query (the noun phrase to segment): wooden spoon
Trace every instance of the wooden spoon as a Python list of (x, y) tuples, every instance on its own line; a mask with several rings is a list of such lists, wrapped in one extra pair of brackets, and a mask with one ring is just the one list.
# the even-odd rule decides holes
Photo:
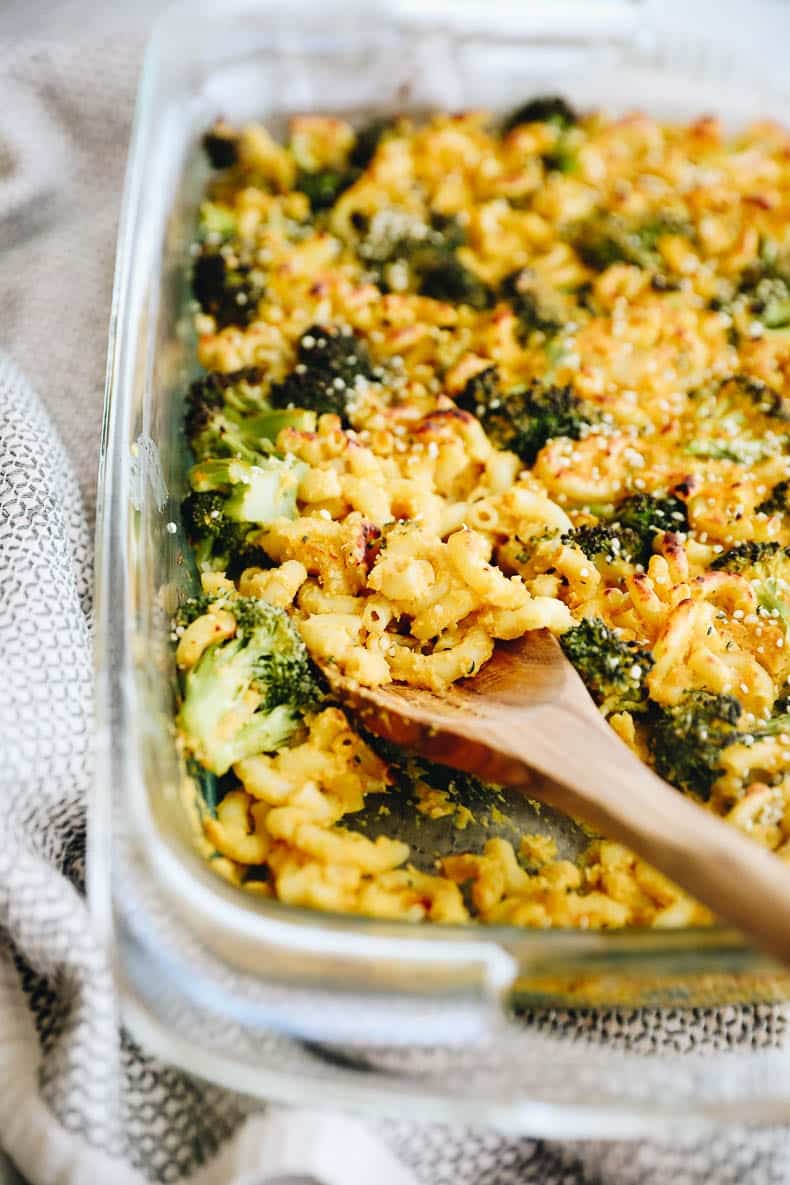
[[(367, 689), (329, 667), (324, 670), (335, 692), (371, 731), (437, 762), (472, 773), (487, 781), (517, 787), (630, 847), (724, 920), (732, 923), (761, 948), (790, 965), (790, 866), (662, 780), (637, 758), (606, 723), (556, 641), (547, 631), (534, 631), (514, 642), (498, 644), (493, 656), (476, 677), (454, 684), (442, 694), (399, 684)], [(531, 787), (531, 769), (550, 778)]]

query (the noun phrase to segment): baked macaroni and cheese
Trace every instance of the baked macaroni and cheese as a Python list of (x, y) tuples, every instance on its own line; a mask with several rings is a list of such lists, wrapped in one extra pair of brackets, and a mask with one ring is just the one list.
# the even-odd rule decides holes
[(186, 433), (194, 458), (183, 512), (203, 590), (180, 608), (174, 626), (183, 690), (177, 725), (185, 753), (213, 783), (216, 803), (204, 813), (205, 846), (222, 874), (246, 888), (296, 904), (394, 918), (548, 926), (674, 926), (710, 922), (708, 912), (623, 846), (593, 838), (580, 863), (560, 858), (552, 841), (539, 833), (495, 839), (418, 871), (398, 835), (368, 836), (352, 825), (367, 797), (408, 782), (417, 809), (432, 817), (453, 812), (442, 773), (363, 734), (327, 695), (319, 671), (330, 663), (366, 686), (398, 681), (439, 691), (480, 671), (500, 641), (540, 628), (555, 632), (615, 732), (666, 779), (787, 859), (790, 847), (790, 133), (774, 123), (758, 123), (731, 138), (712, 117), (676, 127), (636, 114), (617, 119), (576, 113), (560, 98), (541, 98), (500, 122), (485, 112), (378, 120), (358, 130), (337, 117), (296, 117), (283, 144), (256, 123), (238, 130), (219, 122), (203, 139), (213, 170), (201, 211), (192, 269), (199, 361), (205, 369), (187, 395)]

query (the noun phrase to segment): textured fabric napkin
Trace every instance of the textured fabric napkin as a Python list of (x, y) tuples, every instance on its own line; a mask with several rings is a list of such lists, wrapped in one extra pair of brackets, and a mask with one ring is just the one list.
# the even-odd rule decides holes
[[(0, 344), (0, 496), (0, 883), (0, 1075), (0, 1142), (33, 1185), (120, 1185), (145, 1181), (187, 1181), (196, 1185), (565, 1185), (712, 1185), (790, 1182), (790, 1141), (785, 1131), (726, 1131), (704, 1142), (678, 1138), (671, 1145), (562, 1144), (467, 1130), (268, 1107), (198, 1081), (151, 1058), (120, 1034), (107, 956), (93, 940), (82, 893), (86, 788), (90, 781), (91, 689), (90, 627), (91, 535), (115, 227), (140, 46), (115, 41), (76, 48), (33, 46), (0, 59)], [(597, 1032), (635, 1049), (777, 1048), (788, 1039), (788, 1011), (775, 1006), (679, 1014), (597, 1015)], [(565, 1014), (554, 1019), (562, 1029), (590, 1029), (590, 1018)]]

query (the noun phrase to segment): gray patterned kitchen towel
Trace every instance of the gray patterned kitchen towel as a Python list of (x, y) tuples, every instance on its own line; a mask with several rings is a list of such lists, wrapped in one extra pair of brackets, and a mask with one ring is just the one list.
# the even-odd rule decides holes
[[(85, 797), (91, 774), (90, 544), (114, 238), (139, 45), (116, 40), (91, 47), (34, 46), (0, 60), (0, 339), (7, 355), (0, 360), (0, 921), (0, 1142), (33, 1185), (111, 1185), (152, 1181), (221, 1185), (516, 1185), (730, 1185), (790, 1182), (790, 1145), (785, 1131), (726, 1131), (704, 1140), (680, 1136), (669, 1146), (551, 1142), (385, 1119), (362, 1121), (339, 1113), (265, 1107), (165, 1066), (120, 1034), (108, 957), (92, 936), (83, 895)], [(554, 1015), (549, 1022), (564, 1032), (583, 1034), (638, 1050), (782, 1047), (787, 1039), (787, 1011), (776, 1007), (669, 1014)]]

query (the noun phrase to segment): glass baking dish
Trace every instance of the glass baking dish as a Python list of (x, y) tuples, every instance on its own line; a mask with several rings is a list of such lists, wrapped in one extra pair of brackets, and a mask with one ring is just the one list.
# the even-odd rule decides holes
[[(420, 926), (308, 912), (244, 894), (216, 877), (195, 850), (196, 792), (177, 756), (172, 725), (174, 674), (168, 617), (193, 578), (178, 517), (187, 461), (180, 429), (183, 392), (196, 367), (188, 305), (187, 258), (206, 167), (198, 147), (200, 133), (219, 113), (235, 121), (259, 116), (275, 129), (292, 113), (308, 109), (362, 115), (394, 109), (508, 107), (533, 93), (562, 91), (572, 102), (624, 110), (635, 105), (673, 119), (715, 109), (731, 124), (764, 114), (788, 118), (790, 102), (779, 68), (773, 83), (760, 55), (772, 32), (745, 20), (746, 6), (717, 6), (717, 29), (737, 34), (721, 45), (711, 31), (711, 5), (695, 8), (696, 29), (675, 23), (680, 7), (648, 3), (444, 4), (439, 3), (325, 4), (204, 1), (177, 5), (160, 20), (148, 50), (139, 93), (119, 238), (110, 336), (97, 535), (97, 774), (90, 829), (89, 894), (97, 927), (112, 948), (127, 1021), (148, 1046), (197, 1073), (262, 1096), (417, 1110), (423, 1116), (476, 1118), (547, 1134), (622, 1134), (726, 1118), (769, 1121), (790, 1114), (790, 1068), (777, 1053), (753, 1060), (650, 1058), (562, 1039), (539, 1020), (546, 1006), (709, 1006), (790, 998), (790, 978), (727, 930), (592, 932)], [(568, 822), (541, 814), (540, 827), (554, 829), (565, 847), (574, 843)], [(523, 821), (530, 807), (515, 798), (512, 813)], [(419, 848), (419, 838), (402, 818), (400, 831)], [(443, 1051), (439, 1059), (414, 1053), (420, 1045)]]

